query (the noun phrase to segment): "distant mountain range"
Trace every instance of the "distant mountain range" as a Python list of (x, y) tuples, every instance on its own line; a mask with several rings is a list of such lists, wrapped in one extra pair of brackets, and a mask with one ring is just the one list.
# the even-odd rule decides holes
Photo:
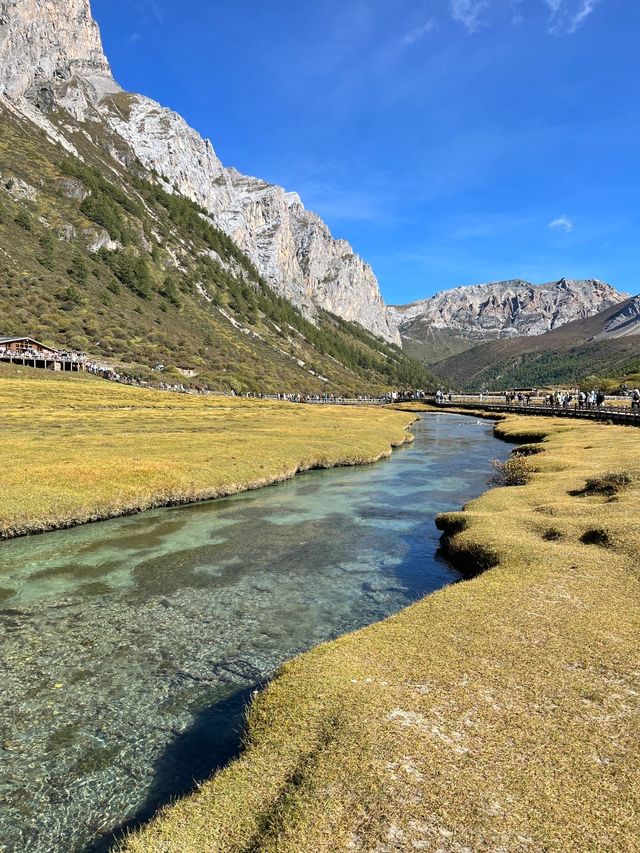
[(619, 293), (611, 285), (595, 280), (572, 280), (563, 278), (558, 281), (537, 285), (521, 280), (511, 280), (456, 288), (439, 292), (433, 297), (403, 306), (390, 306), (388, 310), (391, 325), (399, 331), (405, 349), (414, 356), (428, 363), (434, 363), (469, 348), (478, 343), (489, 340), (542, 334), (570, 322), (593, 315), (628, 298), (628, 294)]
[(539, 285), (517, 279), (463, 287), (442, 291), (430, 298), (406, 305), (389, 307), (390, 324), (399, 331), (405, 352), (432, 368), (444, 383), (470, 390), (485, 386), (504, 388), (520, 385), (574, 382), (588, 374), (617, 375), (640, 367), (640, 297), (634, 298), (597, 279), (577, 280), (563, 278), (557, 281)]
[(640, 296), (619, 302), (590, 317), (567, 323), (541, 335), (502, 338), (481, 344), (439, 361), (433, 369), (449, 384), (468, 390), (476, 390), (481, 388), (502, 389), (519, 386), (537, 386), (551, 384), (571, 384), (587, 376), (622, 376), (640, 372)]

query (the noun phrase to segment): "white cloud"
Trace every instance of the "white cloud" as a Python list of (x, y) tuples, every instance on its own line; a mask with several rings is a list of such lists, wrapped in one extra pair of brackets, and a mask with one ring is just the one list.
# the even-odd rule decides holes
[(163, 25), (164, 21), (164, 14), (158, 0), (128, 0), (129, 4), (133, 6), (143, 20), (155, 22), (158, 25)]
[(571, 232), (574, 227), (573, 221), (566, 216), (567, 215), (563, 215), (549, 222), (548, 227), (552, 229), (560, 229), (567, 233)]
[(134, 32), (130, 35), (128, 40), (130, 44), (134, 45), (138, 43), (141, 39), (141, 34), (138, 32)]
[(593, 11), (600, 0), (543, 0), (550, 11), (549, 32), (555, 35), (573, 34)]
[(430, 19), (421, 25), (417, 26), (406, 33), (404, 37), (401, 39), (401, 43), (405, 45), (410, 45), (420, 40), (435, 28), (436, 24), (435, 19)]
[(469, 33), (477, 32), (482, 25), (481, 20), (482, 14), (491, 6), (491, 0), (449, 0), (450, 11), (454, 19), (463, 25)]
[[(497, 14), (511, 12), (511, 23), (515, 25), (523, 23), (524, 16), (520, 8), (522, 0), (448, 0), (450, 12), (454, 20), (463, 25), (469, 33), (474, 33), (483, 27), (489, 25), (485, 15), (490, 12)], [(554, 35), (564, 35), (573, 34), (593, 12), (601, 0), (540, 0), (549, 9), (549, 32)]]

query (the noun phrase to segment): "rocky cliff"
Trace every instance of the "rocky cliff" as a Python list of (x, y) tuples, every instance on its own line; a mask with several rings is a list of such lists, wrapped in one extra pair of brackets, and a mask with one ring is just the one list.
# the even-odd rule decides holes
[(572, 280), (564, 279), (538, 286), (521, 280), (514, 280), (456, 288), (438, 293), (433, 297), (403, 306), (393, 306), (388, 309), (391, 324), (400, 331), (403, 338), (416, 340), (440, 332), (472, 342), (521, 336), (541, 335), (567, 323), (591, 316), (628, 298), (608, 284), (595, 280)]
[[(482, 389), (502, 390), (522, 386), (529, 387), (558, 386), (573, 387), (586, 376), (623, 377), (640, 371), (640, 296), (616, 303), (589, 317), (572, 321), (540, 335), (526, 335), (499, 338), (481, 343), (468, 350), (440, 360), (437, 367), (438, 374), (454, 387), (476, 391)], [(600, 382), (595, 378), (588, 384), (597, 386)]]
[(123, 94), (113, 77), (87, 0), (0, 0), (0, 92), (6, 105), (40, 125), (52, 139), (74, 151), (73, 132), (88, 133), (124, 165), (140, 164), (172, 191), (176, 191), (199, 203), (210, 215), (215, 224), (228, 234), (248, 255), (270, 285), (312, 317), (319, 307), (358, 323), (387, 340), (400, 342), (398, 330), (391, 328), (372, 268), (356, 255), (347, 242), (334, 238), (323, 220), (305, 209), (298, 195), (222, 165), (210, 142), (205, 140), (178, 115), (143, 96)]
[(67, 0), (63, 3), (58, 0), (1, 0), (0, 5), (0, 93), (18, 99), (24, 96), (45, 108), (53, 106), (53, 92), (55, 87), (77, 75), (112, 79), (109, 63), (104, 54), (98, 27), (92, 17), (87, 0)]
[[(595, 335), (594, 340), (617, 338), (640, 335), (640, 295), (621, 305), (619, 312), (618, 310), (603, 326), (602, 331)], [(640, 350), (640, 343), (637, 348)]]

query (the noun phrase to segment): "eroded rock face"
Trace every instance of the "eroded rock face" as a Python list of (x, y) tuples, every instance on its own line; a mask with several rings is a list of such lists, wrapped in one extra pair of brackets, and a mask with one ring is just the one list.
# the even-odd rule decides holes
[(402, 333), (411, 326), (414, 336), (417, 327), (426, 330), (445, 330), (460, 337), (476, 341), (525, 335), (539, 335), (572, 321), (588, 317), (625, 300), (628, 295), (619, 293), (611, 285), (595, 280), (576, 280), (562, 279), (548, 284), (536, 285), (520, 280), (508, 281), (456, 288), (438, 293), (433, 297), (403, 306), (390, 306), (388, 311), (391, 324)]
[(23, 180), (14, 176), (8, 175), (6, 176), (0, 176), (0, 188), (11, 196), (14, 200), (19, 201), (27, 200), (31, 202), (36, 201), (38, 194), (37, 189)]
[[(312, 317), (319, 307), (357, 322), (383, 338), (400, 343), (399, 333), (389, 326), (385, 308), (374, 273), (344, 240), (335, 240), (323, 220), (305, 209), (298, 195), (223, 166), (212, 146), (177, 114), (142, 96), (124, 94), (115, 82), (102, 48), (99, 30), (91, 15), (89, 0), (0, 0), (0, 91), (31, 120), (36, 122), (55, 140), (65, 145), (65, 124), (99, 118), (124, 143), (109, 151), (127, 167), (135, 158), (164, 182), (166, 188), (180, 193), (199, 203), (210, 215), (216, 225), (228, 234), (248, 255), (270, 285)], [(69, 112), (69, 122), (53, 127), (45, 117), (55, 106)], [(72, 143), (66, 139), (67, 150), (74, 151)]]
[(58, 180), (57, 184), (60, 191), (65, 197), (82, 202), (89, 194), (89, 192), (81, 181), (75, 178), (70, 177), (66, 177)]
[(399, 334), (389, 327), (385, 308), (374, 273), (345, 240), (336, 240), (320, 217), (305, 209), (298, 194), (223, 166), (209, 141), (204, 139), (177, 114), (144, 97), (130, 95), (124, 108), (115, 109), (112, 99), (104, 99), (99, 106), (102, 117), (117, 134), (125, 140), (143, 165), (156, 171), (165, 181), (167, 186), (196, 201), (209, 212), (215, 224), (229, 235), (247, 254), (271, 286), (311, 316), (318, 307), (359, 323), (381, 337), (399, 343)]
[(610, 319), (599, 334), (595, 336), (595, 340), (624, 337), (640, 334), (640, 296), (632, 299), (627, 303), (615, 314)]
[(99, 30), (91, 14), (89, 0), (0, 0), (0, 92), (14, 98), (26, 96), (45, 109), (54, 106), (54, 86), (76, 75), (95, 76), (112, 80), (110, 67), (103, 51)]

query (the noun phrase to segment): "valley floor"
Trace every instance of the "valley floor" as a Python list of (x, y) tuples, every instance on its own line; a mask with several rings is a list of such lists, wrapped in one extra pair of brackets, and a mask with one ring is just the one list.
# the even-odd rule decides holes
[(288, 663), (249, 709), (245, 754), (189, 797), (166, 810), (123, 845), (127, 853), (197, 853), (219, 851), (277, 851), (281, 853), (327, 853), (331, 851), (482, 851), (627, 852), (640, 850), (637, 827), (640, 804), (640, 669), (639, 664), (640, 432), (632, 428), (510, 416), (495, 428), (507, 440), (536, 443), (528, 460), (534, 472), (528, 485), (492, 489), (460, 511), (439, 518), (452, 557), (469, 571), (488, 569), (472, 580), (450, 586), (385, 621), (322, 646)]
[(291, 477), (303, 469), (370, 462), (390, 454), (392, 447), (412, 439), (406, 428), (413, 419), (409, 414), (375, 408), (315, 407), (234, 397), (204, 397), (130, 388), (81, 374), (62, 376), (47, 372), (0, 365), (0, 405), (2, 412), (2, 498), (0, 502), (0, 538), (53, 529), (135, 512), (158, 506), (202, 500), (254, 488)]

